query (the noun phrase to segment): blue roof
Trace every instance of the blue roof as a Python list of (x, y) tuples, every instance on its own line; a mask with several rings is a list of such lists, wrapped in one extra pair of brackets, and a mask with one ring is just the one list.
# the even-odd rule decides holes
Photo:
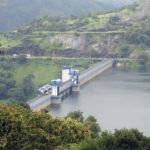
[(61, 84), (63, 82), (59, 79), (55, 80), (51, 80), (50, 82), (50, 85), (57, 86)]
[(70, 73), (70, 75), (79, 75), (80, 73), (80, 71), (78, 70), (71, 70)]

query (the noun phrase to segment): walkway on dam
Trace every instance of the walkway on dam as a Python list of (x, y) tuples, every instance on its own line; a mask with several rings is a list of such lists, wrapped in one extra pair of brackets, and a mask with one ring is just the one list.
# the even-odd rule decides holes
[[(92, 66), (79, 75), (79, 86), (81, 86), (88, 82), (92, 79), (99, 75), (108, 69), (112, 67), (113, 63), (113, 61), (111, 60), (104, 60)], [(33, 111), (38, 111), (42, 109), (47, 107), (48, 106), (52, 103), (51, 96), (51, 94), (47, 94), (49, 95), (42, 95), (38, 96), (32, 100), (28, 102), (28, 103), (30, 107)], [(60, 86), (60, 91), (58, 92), (62, 93), (68, 89), (72, 87), (72, 82), (70, 79), (69, 81)]]

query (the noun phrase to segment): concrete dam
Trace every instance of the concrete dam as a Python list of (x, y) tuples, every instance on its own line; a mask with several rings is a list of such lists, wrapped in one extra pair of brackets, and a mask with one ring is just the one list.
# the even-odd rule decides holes
[(48, 107), (49, 105), (54, 104), (60, 104), (63, 98), (67, 95), (72, 93), (73, 92), (79, 92), (81, 87), (88, 82), (112, 67), (114, 63), (114, 60), (110, 59), (112, 60), (103, 60), (92, 66), (80, 74), (80, 72), (79, 70), (75, 70), (70, 67), (65, 67), (62, 72), (62, 80), (53, 80), (50, 82), (51, 88), (51, 92), (43, 95), (39, 95), (32, 100), (28, 102), (28, 103), (30, 107), (33, 111), (39, 111)]

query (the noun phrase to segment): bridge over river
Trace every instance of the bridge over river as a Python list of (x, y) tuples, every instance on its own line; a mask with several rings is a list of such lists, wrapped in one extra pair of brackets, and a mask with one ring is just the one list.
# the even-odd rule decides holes
[(81, 86), (82, 86), (91, 80), (105, 71), (110, 68), (111, 68), (114, 62), (114, 60), (110, 59), (111, 60), (106, 59), (106, 60), (101, 61), (98, 63), (92, 66), (80, 74), (77, 79), (78, 79), (78, 84), (74, 85), (72, 80), (70, 80), (66, 82), (59, 86), (59, 91), (58, 96), (54, 98), (52, 93), (50, 94), (44, 95), (40, 95), (35, 98), (32, 100), (28, 102), (28, 103), (30, 107), (33, 111), (40, 111), (40, 110), (45, 108), (49, 106), (50, 104), (54, 104), (61, 103), (62, 98), (67, 94), (70, 94), (72, 92), (79, 91)]

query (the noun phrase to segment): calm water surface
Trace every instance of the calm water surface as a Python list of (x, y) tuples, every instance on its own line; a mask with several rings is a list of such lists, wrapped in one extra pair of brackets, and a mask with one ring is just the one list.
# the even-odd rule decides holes
[(103, 130), (108, 130), (112, 131), (117, 128), (137, 128), (145, 134), (150, 136), (150, 72), (131, 71), (123, 69), (113, 69), (106, 72), (102, 75), (98, 77), (94, 80), (87, 84), (81, 89), (80, 93), (76, 95), (72, 95), (63, 100), (62, 104), (58, 106), (51, 106), (51, 111), (50, 113), (56, 116), (64, 116), (68, 113), (72, 111), (78, 110), (82, 111), (84, 116), (86, 117), (89, 115), (94, 115), (97, 119), (100, 125)]

